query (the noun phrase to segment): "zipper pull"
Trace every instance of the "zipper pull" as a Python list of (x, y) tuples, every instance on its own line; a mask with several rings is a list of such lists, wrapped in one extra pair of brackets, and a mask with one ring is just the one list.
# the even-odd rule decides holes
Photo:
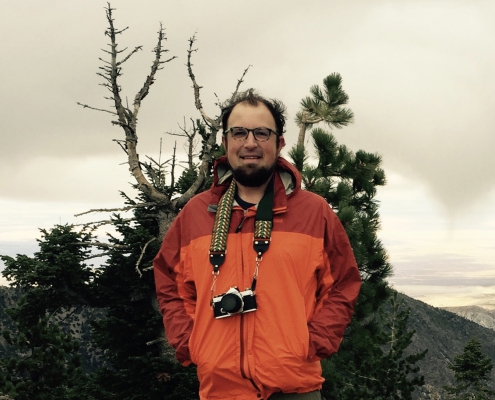
[(244, 215), (236, 229), (235, 232), (236, 233), (240, 232), (242, 228), (244, 220), (245, 220), (247, 212), (247, 210), (244, 210)]

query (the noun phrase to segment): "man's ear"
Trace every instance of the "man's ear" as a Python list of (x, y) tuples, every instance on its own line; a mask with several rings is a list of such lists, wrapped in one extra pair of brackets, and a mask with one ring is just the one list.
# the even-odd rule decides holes
[(222, 135), (222, 143), (225, 149), (226, 151), (227, 149), (227, 142), (226, 135)]
[(280, 156), (280, 153), (283, 148), (285, 145), (285, 138), (282, 136), (280, 136), (277, 150), (277, 156)]

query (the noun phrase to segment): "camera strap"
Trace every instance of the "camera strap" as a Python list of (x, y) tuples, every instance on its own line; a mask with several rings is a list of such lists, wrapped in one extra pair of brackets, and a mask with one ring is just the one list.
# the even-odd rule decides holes
[(273, 223), (273, 213), (274, 191), (274, 179), (272, 178), (268, 185), (263, 197), (258, 205), (255, 221), (255, 228), (253, 240), (253, 248), (256, 253), (256, 264), (251, 287), (251, 291), (255, 291), (258, 275), (259, 266), (261, 262), (263, 254), (267, 251), (271, 240), (271, 235)]
[[(211, 290), (212, 298), (219, 269), (225, 260), (227, 239), (230, 223), (236, 188), (236, 184), (233, 178), (229, 187), (219, 201), (213, 229), (211, 242), (209, 252), (209, 260), (213, 267), (213, 284)], [(274, 181), (273, 176), (266, 188), (265, 193), (257, 207), (255, 222), (253, 242), (253, 248), (256, 253), (256, 265), (251, 288), (254, 292), (258, 275), (258, 271), (262, 256), (268, 249), (271, 239), (271, 234), (273, 222), (274, 182)]]

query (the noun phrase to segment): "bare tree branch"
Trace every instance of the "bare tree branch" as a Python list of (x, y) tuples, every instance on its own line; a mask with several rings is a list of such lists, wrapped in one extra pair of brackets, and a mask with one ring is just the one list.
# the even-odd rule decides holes
[(94, 254), (85, 258), (85, 260), (89, 260), (90, 259), (102, 257), (108, 256), (112, 253), (108, 252), (102, 252), (104, 253)]
[(158, 32), (158, 42), (154, 50), (155, 55), (155, 59), (152, 65), (150, 74), (148, 76), (143, 86), (140, 91), (136, 94), (134, 102), (134, 110), (133, 115), (136, 117), (140, 107), (142, 100), (146, 97), (149, 92), (150, 86), (154, 83), (155, 75), (158, 70), (160, 65), (167, 62), (171, 61), (177, 57), (175, 56), (165, 61), (161, 61), (161, 54), (169, 51), (164, 49), (163, 50), (162, 41), (166, 40), (162, 24), (160, 22), (160, 28)]
[(142, 277), (142, 273), (139, 268), (139, 266), (146, 250), (147, 246), (152, 242), (156, 240), (156, 238), (151, 238), (143, 247), (140, 256), (136, 264), (136, 270), (138, 273), (140, 277)]
[(160, 162), (155, 161), (152, 157), (148, 156), (146, 156), (149, 160), (153, 162), (157, 167), (158, 168), (163, 168), (164, 166), (165, 165), (171, 161), (173, 159), (170, 159), (162, 163), (159, 161)]
[(120, 126), (124, 129), (126, 144), (125, 148), (128, 156), (128, 161), (130, 170), (137, 182), (137, 188), (153, 200), (164, 205), (170, 204), (170, 198), (155, 188), (148, 180), (143, 173), (137, 150), (137, 117), (142, 101), (149, 92), (149, 89), (154, 80), (155, 75), (160, 66), (165, 61), (161, 61), (161, 54), (167, 51), (162, 48), (162, 42), (165, 38), (161, 23), (158, 35), (158, 42), (154, 50), (155, 58), (152, 64), (151, 72), (147, 77), (143, 86), (139, 92), (135, 96), (132, 111), (124, 105), (120, 94), (121, 88), (118, 83), (118, 79), (121, 74), (121, 67), (122, 63), (128, 60), (130, 56), (139, 50), (141, 46), (137, 47), (127, 56), (118, 62), (117, 57), (120, 52), (116, 40), (116, 35), (121, 33), (126, 29), (118, 31), (115, 27), (113, 21), (112, 12), (113, 10), (108, 3), (106, 10), (109, 27), (106, 31), (106, 35), (110, 38), (110, 62), (103, 67), (104, 77), (108, 83), (108, 87), (112, 92), (114, 105), (116, 112), (117, 120), (111, 122), (114, 124)]
[(165, 337), (162, 337), (158, 338), (154, 340), (146, 342), (147, 347), (148, 346), (153, 345), (157, 343), (163, 342), (167, 342), (166, 341)]
[(130, 249), (131, 247), (127, 245), (112, 244), (100, 242), (79, 242), (73, 243), (74, 245), (87, 246), (92, 246), (101, 248), (114, 249)]
[(142, 203), (128, 206), (120, 208), (102, 209), (93, 209), (77, 214), (73, 215), (76, 217), (87, 214), (95, 212), (105, 212), (124, 211), (128, 211), (132, 209), (145, 207), (158, 205), (154, 202), (149, 202), (147, 203)]
[(188, 137), (184, 134), (181, 134), (169, 132), (165, 132), (165, 134), (172, 136), (184, 137)]
[(128, 60), (133, 54), (140, 50), (142, 50), (142, 46), (137, 46), (136, 48), (123, 59), (115, 64), (118, 66), (122, 64)]
[(76, 103), (84, 108), (87, 108), (98, 111), (105, 112), (109, 113), (113, 115), (118, 115), (114, 112), (109, 110), (101, 109), (89, 106), (90, 105), (83, 104), (78, 102)]
[(126, 141), (115, 139), (112, 140), (117, 143), (126, 154), (128, 155), (128, 153), (126, 145)]
[(169, 194), (171, 196), (174, 190), (175, 184), (175, 176), (176, 156), (176, 142), (174, 142), (173, 154), (172, 158), (171, 169), (170, 178), (171, 176), (171, 181), (170, 185)]
[(195, 126), (194, 120), (191, 119), (193, 127), (192, 129), (193, 133), (192, 134), (188, 134), (185, 130), (185, 120), (184, 123), (184, 131), (188, 138), (188, 165), (189, 169), (192, 169), (194, 165), (193, 160), (194, 141), (197, 131), (196, 124)]
[[(74, 227), (78, 226), (82, 226), (83, 228), (84, 229), (89, 227), (93, 228), (90, 230), (94, 230), (101, 226), (113, 224), (116, 221), (112, 220), (100, 220), (102, 221), (97, 221), (86, 223), (77, 224), (73, 225)], [(134, 221), (137, 219), (133, 217), (133, 218), (120, 219), (120, 221), (125, 222), (129, 222)]]
[(238, 82), (236, 86), (235, 90), (232, 95), (231, 98), (232, 99), (237, 95), (240, 85), (244, 82), (244, 78), (248, 71), (251, 66), (252, 68), (252, 65), (249, 65), (244, 71), (240, 79), (238, 79)]
[(197, 84), (195, 76), (192, 70), (191, 56), (193, 52), (197, 51), (197, 49), (193, 49), (193, 45), (196, 40), (196, 33), (189, 40), (189, 46), (187, 60), (187, 67), (190, 78), (193, 84), (195, 103), (196, 108), (200, 113), (205, 122), (209, 126), (213, 129), (218, 130), (218, 119), (214, 120), (207, 115), (204, 110), (200, 98), (200, 90), (202, 87)]

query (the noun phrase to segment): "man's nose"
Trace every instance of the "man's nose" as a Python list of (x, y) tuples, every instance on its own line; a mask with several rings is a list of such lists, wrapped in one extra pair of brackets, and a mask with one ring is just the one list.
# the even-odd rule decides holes
[(251, 147), (255, 147), (258, 145), (257, 141), (254, 136), (254, 134), (252, 130), (248, 130), (248, 134), (245, 140), (244, 145), (244, 146)]

